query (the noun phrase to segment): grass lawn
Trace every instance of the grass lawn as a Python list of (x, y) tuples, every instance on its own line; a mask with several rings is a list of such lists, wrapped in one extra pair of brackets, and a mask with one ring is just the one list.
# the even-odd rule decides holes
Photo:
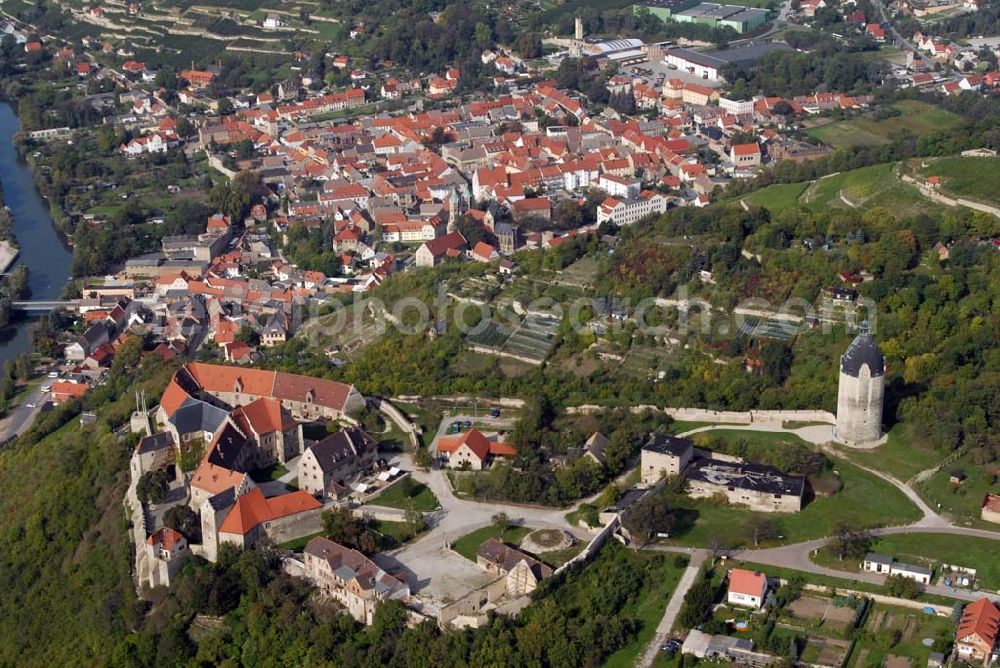
[[(598, 514), (599, 510), (592, 504), (580, 504), (579, 507), (565, 515), (565, 518), (568, 523), (575, 526), (598, 526)], [(588, 517), (594, 521), (590, 522), (587, 521)]]
[(414, 509), (421, 512), (431, 512), (441, 507), (436, 497), (430, 489), (422, 483), (413, 482), (409, 485), (404, 481), (394, 485), (373, 500), (371, 504), (406, 510), (412, 504)]
[(800, 205), (799, 198), (810, 184), (806, 182), (787, 184), (775, 184), (756, 191), (743, 198), (749, 205), (755, 205), (764, 207), (774, 212)]
[(671, 543), (687, 546), (709, 546), (716, 542), (723, 547), (733, 547), (747, 545), (751, 539), (747, 527), (754, 516), (764, 516), (774, 522), (780, 535), (784, 535), (783, 543), (795, 543), (828, 535), (835, 522), (844, 521), (857, 528), (868, 528), (916, 521), (920, 516), (919, 510), (897, 489), (881, 479), (847, 462), (837, 460), (834, 467), (842, 484), (841, 490), (829, 497), (816, 497), (799, 513), (756, 513), (743, 508), (718, 506), (708, 499), (683, 499), (675, 502), (680, 518)]
[(251, 479), (258, 483), (276, 480), (289, 473), (288, 469), (281, 463), (276, 463), (266, 468), (255, 470), (250, 473)]
[[(929, 562), (945, 563), (977, 569), (977, 581), (985, 589), (1000, 590), (1000, 561), (996, 558), (1000, 550), (1000, 541), (974, 537), (957, 537), (951, 534), (936, 534), (921, 533), (881, 536), (873, 542), (872, 550), (893, 556), (903, 562), (933, 565)], [(854, 561), (840, 561), (827, 550), (820, 550), (812, 561), (828, 567), (853, 571), (857, 570), (858, 563)]]
[[(654, 635), (665, 610), (667, 603), (685, 568), (675, 566), (673, 556), (660, 559), (660, 573), (653, 579), (654, 585), (643, 589), (635, 601), (627, 607), (628, 616), (639, 621), (640, 629), (636, 637), (632, 642), (608, 657), (604, 664), (605, 668), (630, 668), (636, 664), (637, 660)], [(651, 558), (642, 553), (636, 553), (637, 558)]]
[(991, 204), (1000, 204), (1000, 158), (992, 157), (964, 157), (956, 156), (936, 160), (921, 171), (924, 176), (941, 176), (941, 189), (949, 195), (963, 197)]
[(324, 532), (320, 531), (306, 536), (279, 544), (275, 547), (282, 549), (298, 552), (302, 552), (310, 540), (315, 537), (324, 535)]
[(872, 116), (866, 115), (813, 128), (807, 131), (810, 136), (835, 148), (888, 144), (896, 137), (907, 133), (921, 135), (929, 132), (953, 127), (961, 121), (960, 117), (930, 104), (913, 100), (908, 100), (897, 103), (891, 106), (900, 112), (899, 116), (878, 120)]
[(914, 437), (909, 426), (905, 424), (897, 424), (889, 431), (887, 442), (875, 449), (863, 450), (844, 448), (839, 449), (845, 457), (860, 464), (889, 473), (901, 481), (906, 481), (918, 473), (933, 467), (943, 458), (941, 454), (922, 443), (920, 439)]
[[(981, 505), (986, 492), (1000, 493), (1000, 485), (995, 479), (999, 468), (994, 465), (976, 465), (967, 454), (948, 464), (928, 479), (917, 485), (917, 491), (928, 504), (954, 516), (958, 521), (979, 520), (981, 512)], [(962, 471), (968, 476), (962, 484), (954, 484), (949, 481), (950, 473), (954, 471)]]
[[(452, 544), (452, 549), (471, 561), (476, 561), (476, 553), (480, 545), (490, 538), (501, 538), (497, 527), (487, 526), (474, 531), (461, 537)], [(509, 544), (517, 545), (533, 529), (522, 526), (509, 527), (504, 534), (503, 541)]]
[(388, 538), (387, 544), (382, 544), (382, 549), (394, 549), (399, 546), (412, 540), (416, 537), (408, 523), (377, 520), (371, 520), (368, 524), (370, 528)]
[(581, 553), (586, 546), (586, 543), (581, 541), (569, 547), (557, 550), (547, 552), (536, 555), (539, 559), (554, 568), (561, 566)]

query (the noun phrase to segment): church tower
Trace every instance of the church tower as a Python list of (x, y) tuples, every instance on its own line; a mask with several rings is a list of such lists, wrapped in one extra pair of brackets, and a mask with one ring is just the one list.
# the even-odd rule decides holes
[(458, 231), (457, 225), (463, 213), (463, 206), (462, 199), (456, 187), (452, 191), (449, 202), (448, 232)]
[(850, 445), (873, 443), (881, 437), (885, 366), (883, 354), (869, 333), (869, 328), (867, 322), (861, 324), (861, 330), (841, 357), (835, 435), (836, 439)]

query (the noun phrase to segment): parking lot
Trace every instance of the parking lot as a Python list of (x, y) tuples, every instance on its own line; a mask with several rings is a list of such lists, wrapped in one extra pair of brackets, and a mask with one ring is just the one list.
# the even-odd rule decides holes
[[(649, 61), (623, 68), (623, 72), (631, 76), (643, 77), (652, 85), (662, 85), (663, 81), (671, 79), (679, 79), (687, 83), (694, 83), (713, 88), (717, 88), (723, 85), (723, 80), (709, 80), (680, 69), (670, 69), (665, 61)], [(649, 70), (652, 74), (647, 74), (644, 70)]]

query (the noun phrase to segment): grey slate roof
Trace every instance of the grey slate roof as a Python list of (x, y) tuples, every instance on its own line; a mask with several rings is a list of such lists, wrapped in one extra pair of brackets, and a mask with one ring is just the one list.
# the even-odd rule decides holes
[(693, 443), (688, 439), (675, 437), (660, 433), (653, 433), (642, 447), (643, 450), (676, 456), (680, 456), (686, 451), (693, 447)]
[(137, 450), (140, 454), (144, 454), (168, 447), (173, 447), (173, 438), (171, 434), (167, 432), (160, 432), (149, 436), (143, 437), (139, 442)]
[(884, 357), (877, 344), (866, 331), (862, 331), (851, 343), (841, 358), (841, 373), (854, 377), (859, 377), (862, 366), (867, 365), (872, 378), (884, 375), (885, 370)]

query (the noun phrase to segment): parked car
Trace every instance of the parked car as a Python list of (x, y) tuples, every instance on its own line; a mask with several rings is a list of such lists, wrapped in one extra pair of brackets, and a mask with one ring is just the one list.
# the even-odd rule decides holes
[(493, 418), (499, 418), (501, 413), (499, 408), (492, 408), (490, 412), (490, 416)]
[(51, 392), (51, 388), (52, 389), (50, 385), (44, 385), (40, 388), (42, 393), (47, 393)]
[(48, 378), (58, 378), (60, 374), (56, 371), (52, 371), (47, 374)]

